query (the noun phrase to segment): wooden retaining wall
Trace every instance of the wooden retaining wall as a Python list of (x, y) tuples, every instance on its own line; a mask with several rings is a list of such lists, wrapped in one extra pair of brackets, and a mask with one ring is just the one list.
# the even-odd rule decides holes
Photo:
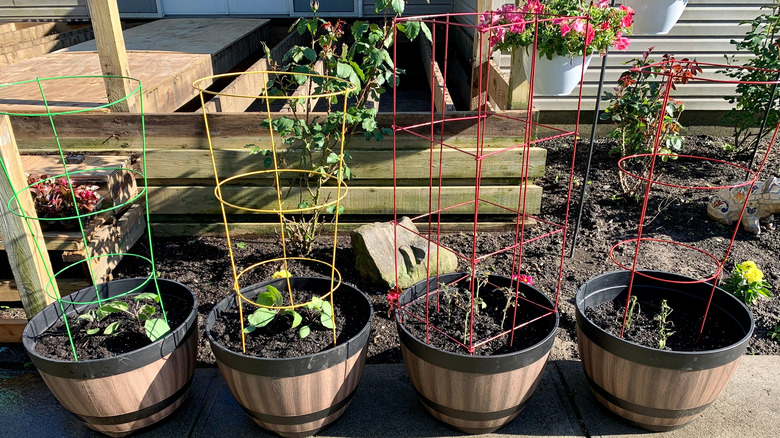
[[(145, 118), (150, 211), (154, 224), (169, 224), (155, 228), (171, 233), (194, 233), (220, 229), (214, 225), (222, 221), (219, 205), (214, 195), (214, 178), (202, 114), (149, 114)], [(393, 142), (391, 136), (380, 142), (366, 140), (362, 134), (354, 136), (347, 149), (353, 158), (349, 164), (356, 178), (348, 182), (349, 192), (343, 203), (346, 210), (343, 221), (362, 222), (390, 219), (393, 212)], [(93, 153), (140, 154), (140, 116), (128, 114), (96, 114), (92, 115), (60, 116), (54, 120), (64, 148)], [(268, 133), (259, 127), (264, 115), (255, 113), (208, 115), (220, 178), (264, 168), (261, 156), (250, 154), (245, 145), (252, 144), (264, 149), (270, 148)], [(429, 211), (428, 199), (430, 144), (428, 140), (409, 134), (398, 134), (398, 213), (415, 215)], [(512, 150), (484, 159), (481, 198), (508, 207), (517, 207), (520, 190), (521, 150)], [(463, 152), (445, 148), (442, 152), (444, 157), (442, 199), (443, 205), (454, 205), (474, 199), (475, 159)], [(38, 117), (13, 117), (12, 122), (20, 149), (27, 154), (56, 151), (48, 121)], [(275, 197), (269, 174), (239, 180), (223, 189), (226, 195), (236, 202), (255, 207), (274, 205)], [(523, 123), (493, 116), (488, 122), (485, 134), (486, 148), (512, 147), (523, 139)], [(443, 138), (445, 143), (471, 153), (475, 152), (476, 125), (473, 120), (447, 123)], [(530, 177), (542, 176), (547, 152), (540, 148), (531, 148)], [(229, 210), (230, 218), (238, 223), (274, 222), (275, 217)], [(528, 210), (535, 213), (540, 210), (541, 188), (531, 184), (528, 188)], [(410, 113), (398, 115), (398, 125), (407, 126), (429, 120), (431, 115)], [(508, 211), (482, 203), (480, 213), (513, 216)], [(450, 215), (473, 215), (473, 207), (465, 206), (446, 212)], [(378, 122), (382, 126), (392, 126), (392, 114), (380, 114)]]

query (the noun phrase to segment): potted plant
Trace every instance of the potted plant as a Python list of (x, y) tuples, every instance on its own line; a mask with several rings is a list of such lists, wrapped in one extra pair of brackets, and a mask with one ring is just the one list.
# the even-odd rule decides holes
[[(524, 407), (540, 381), (558, 326), (558, 315), (551, 300), (532, 286), (530, 277), (520, 276), (513, 279), (477, 270), (475, 274), (455, 273), (433, 277), (413, 285), (398, 297), (396, 319), (405, 366), (420, 401), (428, 412), (451, 427), (469, 433), (489, 433), (501, 427), (516, 417)], [(486, 343), (474, 342), (471, 322), (492, 328), (481, 336), (493, 340)]]
[(679, 19), (687, 6), (688, 0), (622, 0), (623, 5), (630, 7), (637, 13), (637, 19), (634, 25), (634, 33), (639, 34), (666, 34), (672, 29)]
[(37, 214), (43, 228), (58, 229), (75, 229), (79, 227), (79, 220), (86, 222), (90, 214), (99, 210), (103, 200), (103, 196), (97, 193), (99, 187), (95, 185), (74, 185), (73, 181), (59, 176), (53, 177), (43, 174), (38, 177), (34, 175), (28, 175), (29, 190), (33, 198)]
[(83, 289), (52, 303), (30, 320), (23, 333), (23, 345), (47, 385), (59, 402), (92, 429), (113, 436), (123, 436), (156, 423), (173, 413), (186, 399), (194, 372), (198, 341), (196, 300), (192, 290), (179, 283), (152, 277), (117, 280)]
[[(333, 308), (330, 304), (331, 279), (308, 277), (287, 277), (261, 282), (242, 289), (240, 295), (234, 294), (218, 303), (209, 314), (206, 323), (206, 334), (220, 370), (233, 396), (255, 423), (282, 436), (309, 436), (328, 426), (345, 412), (361, 379), (366, 357), (372, 317), (372, 305), (360, 290), (346, 284), (337, 285), (332, 294)], [(257, 303), (254, 312), (246, 311), (243, 320), (237, 311), (240, 299), (246, 308), (249, 302)], [(287, 297), (292, 294), (301, 299), (292, 307)], [(319, 296), (307, 295), (306, 291), (323, 293)], [(332, 333), (338, 333), (334, 340)]]
[[(617, 271), (594, 277), (581, 286), (576, 295), (577, 339), (583, 367), (589, 384), (597, 400), (608, 409), (636, 426), (653, 431), (663, 431), (681, 427), (693, 420), (713, 402), (727, 384), (748, 344), (754, 328), (754, 320), (748, 308), (737, 298), (718, 287), (682, 275), (656, 271), (637, 271), (632, 277), (632, 271)], [(630, 283), (632, 298), (626, 303)]]
[[(527, 77), (535, 70), (534, 92), (540, 95), (568, 95), (579, 83), (584, 70), (588, 67), (593, 53), (603, 53), (610, 47), (625, 51), (630, 42), (626, 36), (632, 30), (634, 11), (624, 6), (610, 8), (608, 0), (593, 2), (589, 0), (551, 0), (544, 2), (537, 0), (529, 0), (521, 6), (507, 5), (482, 15), (479, 27), (484, 32), (490, 32), (489, 40), (491, 48), (502, 51), (510, 51), (522, 46), (523, 67)], [(534, 62), (533, 53), (537, 54)]]

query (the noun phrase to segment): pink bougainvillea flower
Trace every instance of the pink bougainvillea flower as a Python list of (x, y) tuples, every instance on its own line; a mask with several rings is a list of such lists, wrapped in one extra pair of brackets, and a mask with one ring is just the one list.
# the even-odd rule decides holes
[(622, 32), (618, 32), (616, 36), (616, 41), (615, 39), (614, 47), (618, 50), (624, 51), (627, 50), (628, 46), (629, 46), (630, 42), (629, 38), (622, 36)]
[(580, 33), (584, 32), (586, 23), (585, 20), (581, 19), (576, 19), (573, 23), (571, 27), (575, 32)]
[(621, 10), (628, 11), (627, 15), (621, 19), (621, 27), (626, 28), (632, 26), (633, 22), (633, 18), (635, 13), (632, 8), (624, 6), (625, 5), (620, 5), (619, 9)]
[(565, 36), (573, 29), (566, 23), (562, 23), (561, 26), (561, 36)]

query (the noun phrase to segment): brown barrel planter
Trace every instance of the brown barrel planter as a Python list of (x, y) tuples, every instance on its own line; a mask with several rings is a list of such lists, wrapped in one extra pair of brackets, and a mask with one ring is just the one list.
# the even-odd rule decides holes
[[(626, 293), (631, 275), (630, 271), (617, 271), (594, 277), (581, 286), (576, 295), (576, 316), (578, 345), (584, 371), (593, 393), (600, 403), (632, 425), (651, 431), (665, 431), (681, 427), (698, 417), (717, 397), (727, 384), (745, 351), (754, 328), (754, 322), (751, 312), (742, 302), (724, 290), (717, 288), (709, 311), (708, 322), (717, 319), (720, 325), (728, 327), (738, 340), (726, 347), (715, 350), (693, 351), (669, 351), (646, 347), (619, 338), (603, 330), (585, 317), (584, 312), (587, 307), (595, 307)], [(695, 306), (703, 312), (712, 289), (711, 283), (676, 284), (636, 275), (632, 292), (640, 297), (643, 292), (674, 302), (675, 310), (684, 306)], [(670, 281), (693, 281), (691, 278), (676, 274), (653, 271), (652, 276)]]
[[(318, 353), (292, 358), (267, 358), (251, 356), (226, 348), (214, 339), (211, 332), (219, 314), (237, 306), (237, 295), (234, 294), (218, 303), (209, 314), (206, 323), (206, 333), (221, 373), (237, 402), (256, 424), (285, 437), (302, 437), (314, 435), (335, 421), (344, 413), (351, 401), (361, 379), (366, 357), (373, 310), (370, 302), (361, 291), (343, 282), (334, 293), (334, 301), (359, 303), (360, 314), (349, 316), (359, 320), (363, 325), (358, 334), (330, 349)], [(294, 290), (330, 291), (330, 279), (310, 277), (292, 277), (289, 282)], [(252, 299), (269, 284), (283, 292), (287, 290), (286, 279), (277, 279), (256, 284), (241, 290), (245, 297)]]
[[(194, 375), (198, 341), (196, 300), (192, 291), (184, 285), (173, 281), (158, 279), (161, 295), (183, 298), (191, 310), (185, 321), (164, 337), (145, 347), (113, 357), (92, 360), (72, 361), (57, 360), (42, 356), (34, 352), (37, 338), (62, 318), (57, 302), (49, 305), (30, 320), (23, 333), (23, 345), (48, 387), (62, 405), (84, 422), (87, 427), (111, 436), (123, 436), (156, 423), (173, 413), (185, 400)], [(100, 296), (110, 298), (135, 288), (147, 278), (133, 278), (98, 284)], [(76, 302), (94, 300), (95, 289), (90, 287), (67, 296), (63, 300)], [(91, 306), (64, 304), (66, 314), (73, 317)], [(141, 292), (156, 292), (154, 284), (150, 281)]]
[[(488, 356), (478, 356), (448, 352), (432, 346), (414, 336), (404, 325), (404, 312), (397, 311), (396, 316), (401, 348), (406, 368), (419, 400), (430, 414), (447, 425), (463, 432), (474, 434), (493, 432), (517, 417), (534, 392), (540, 381), (557, 332), (559, 318), (557, 313), (533, 323), (547, 325), (548, 334), (543, 340), (528, 348), (507, 354)], [(399, 298), (399, 305), (403, 306), (426, 294), (426, 284), (430, 281), (430, 290), (435, 290), (439, 282), (451, 283), (466, 274), (452, 273), (422, 281), (407, 289)], [(521, 282), (520, 289), (525, 298), (552, 308), (553, 304), (543, 293)], [(497, 286), (510, 286), (510, 278), (492, 275), (488, 281)], [(516, 333), (522, 337), (522, 330)]]

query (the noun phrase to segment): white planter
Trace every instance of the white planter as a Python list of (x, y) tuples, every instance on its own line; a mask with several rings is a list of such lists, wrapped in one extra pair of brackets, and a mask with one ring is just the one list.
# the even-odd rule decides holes
[[(544, 57), (537, 58), (535, 68), (535, 75), (534, 94), (538, 96), (563, 96), (571, 94), (574, 89), (579, 85), (583, 71), (583, 57), (577, 54), (573, 57), (554, 55), (552, 61)], [(530, 81), (531, 62), (531, 56), (527, 50), (522, 52), (522, 56), (523, 68)], [(585, 62), (584, 69), (587, 70), (593, 55), (592, 54), (585, 57)]]
[(630, 7), (635, 11), (633, 33), (634, 35), (641, 34), (667, 34), (674, 26), (682, 14), (689, 0), (623, 0), (624, 5)]

